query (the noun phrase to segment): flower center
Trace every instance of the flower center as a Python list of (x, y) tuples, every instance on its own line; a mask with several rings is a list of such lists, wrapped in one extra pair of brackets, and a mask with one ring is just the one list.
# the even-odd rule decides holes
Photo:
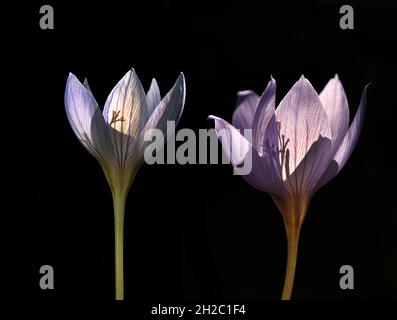
[(278, 152), (280, 155), (280, 164), (282, 169), (284, 165), (284, 161), (286, 154), (287, 150), (287, 146), (289, 141), (288, 137), (286, 140), (286, 136), (280, 133), (281, 127), (281, 123), (282, 122), (278, 121), (276, 123), (278, 134), (278, 138), (279, 148)]
[(276, 120), (277, 137), (277, 141), (269, 141), (269, 139), (266, 139), (264, 144), (262, 145), (264, 153), (268, 155), (271, 160), (280, 170), (281, 175), (285, 180), (289, 174), (289, 169), (288, 165), (289, 159), (289, 151), (287, 147), (290, 140), (283, 134), (281, 134), (281, 122)]

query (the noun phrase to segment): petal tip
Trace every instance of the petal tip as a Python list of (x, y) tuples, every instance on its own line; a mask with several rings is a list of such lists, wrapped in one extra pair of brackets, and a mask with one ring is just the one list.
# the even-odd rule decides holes
[(183, 93), (183, 103), (184, 103), (186, 95), (186, 86), (185, 77), (183, 73), (184, 72), (180, 72), (179, 77), (178, 75), (177, 83), (180, 83), (180, 88)]
[(237, 97), (244, 97), (250, 94), (253, 94), (254, 92), (250, 90), (239, 90), (241, 91), (237, 91)]
[(180, 72), (177, 80), (181, 80), (179, 79), (183, 80), (184, 83), (185, 81), (185, 77), (183, 72)]
[(176, 81), (176, 83), (178, 83), (182, 84), (182, 89), (185, 90), (186, 85), (185, 81), (185, 77), (183, 72), (180, 72)]
[(296, 82), (294, 86), (296, 85), (305, 87), (306, 88), (308, 87), (312, 89), (317, 93), (317, 92), (314, 88), (310, 81), (302, 74), (298, 81)]
[(270, 79), (269, 84), (273, 86), (273, 88), (276, 84), (276, 80), (272, 77), (274, 76), (270, 75)]
[(120, 81), (126, 78), (137, 78), (139, 81), (139, 79), (136, 72), (134, 68), (131, 68), (124, 76)]
[(71, 86), (82, 85), (79, 79), (71, 72), (70, 71), (66, 82), (66, 88), (69, 88), (70, 90)]
[(69, 81), (71, 79), (77, 79), (77, 77), (71, 72), (69, 72), (67, 80)]
[(366, 104), (367, 94), (368, 87), (373, 83), (368, 83), (364, 88), (361, 96), (361, 100), (365, 101), (364, 102), (364, 104)]

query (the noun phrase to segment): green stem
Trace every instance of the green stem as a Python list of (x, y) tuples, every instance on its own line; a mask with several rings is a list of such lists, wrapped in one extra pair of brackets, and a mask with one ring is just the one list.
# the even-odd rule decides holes
[(114, 214), (115, 240), (115, 296), (116, 300), (124, 300), (124, 268), (123, 251), (124, 229), (124, 216), (126, 196), (120, 192), (116, 192), (113, 194)]
[(284, 288), (282, 294), (282, 300), (290, 300), (292, 292), (294, 281), (296, 266), (298, 251), (299, 235), (300, 229), (300, 225), (292, 225), (286, 224), (287, 241), (288, 247), (288, 252), (287, 265), (284, 284)]

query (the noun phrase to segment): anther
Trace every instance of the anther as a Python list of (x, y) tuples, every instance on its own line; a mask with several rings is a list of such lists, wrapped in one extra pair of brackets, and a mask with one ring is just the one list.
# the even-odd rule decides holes
[(122, 118), (124, 117), (121, 117), (118, 119), (120, 112), (120, 110), (116, 111), (113, 110), (112, 113), (112, 117), (110, 123), (109, 123), (110, 125), (118, 121), (126, 121)]
[(281, 129), (281, 121), (276, 121), (276, 126), (279, 133)]

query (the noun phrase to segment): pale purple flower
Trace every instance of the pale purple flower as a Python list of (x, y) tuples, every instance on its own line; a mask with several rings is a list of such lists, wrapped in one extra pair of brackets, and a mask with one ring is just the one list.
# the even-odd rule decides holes
[[(359, 107), (352, 122), (349, 127), (349, 108), (344, 89), (337, 75), (327, 83), (320, 95), (316, 92), (308, 80), (302, 76), (294, 85), (276, 108), (275, 106), (276, 82), (272, 77), (261, 97), (251, 91), (238, 92), (237, 106), (232, 119), (232, 124), (218, 117), (210, 116), (215, 122), (215, 128), (219, 137), (221, 128), (231, 133), (221, 137), (222, 145), (233, 166), (238, 166), (244, 159), (247, 153), (252, 151), (252, 171), (243, 178), (254, 187), (270, 194), (283, 216), (288, 238), (298, 238), (300, 227), (303, 222), (310, 200), (316, 191), (339, 173), (350, 156), (358, 140), (363, 123), (366, 100), (366, 87), (364, 88)], [(242, 129), (252, 129), (252, 142), (245, 138), (242, 134)], [(288, 293), (292, 288), (284, 288), (283, 298), (288, 298)]]
[(135, 72), (132, 68), (117, 84), (109, 94), (102, 112), (99, 108), (86, 80), (83, 85), (71, 72), (68, 78), (65, 91), (65, 101), (66, 113), (71, 126), (78, 139), (89, 152), (94, 155), (101, 165), (112, 189), (119, 189), (123, 192), (127, 191), (137, 171), (143, 162), (144, 149), (147, 144), (144, 140), (144, 135), (149, 129), (160, 128), (166, 135), (166, 121), (178, 121), (182, 113), (185, 99), (185, 82), (183, 74), (181, 73), (172, 89), (161, 99), (159, 88), (155, 79), (153, 79), (150, 88), (146, 94)]
[(127, 194), (131, 184), (144, 159), (144, 150), (147, 145), (145, 139), (145, 133), (152, 129), (160, 129), (166, 137), (166, 127), (167, 121), (178, 122), (183, 110), (185, 99), (185, 82), (183, 74), (181, 73), (172, 89), (161, 99), (159, 88), (154, 78), (146, 95), (134, 70), (132, 68), (117, 84), (113, 89), (106, 100), (102, 113), (86, 81), (82, 84), (74, 75), (70, 73), (67, 82), (65, 92), (65, 104), (67, 117), (74, 132), (81, 143), (99, 162), (104, 172), (112, 192), (114, 208), (115, 246), (115, 268), (116, 300), (124, 299), (123, 245), (124, 223), (124, 211)]

